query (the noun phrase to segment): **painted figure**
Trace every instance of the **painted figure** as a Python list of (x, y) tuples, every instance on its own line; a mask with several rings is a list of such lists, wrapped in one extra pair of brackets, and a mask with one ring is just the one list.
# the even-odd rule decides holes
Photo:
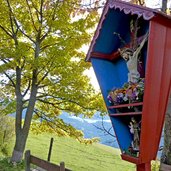
[(134, 118), (133, 116), (131, 119), (130, 126), (129, 124), (130, 131), (133, 135), (133, 137), (132, 146), (133, 150), (138, 151), (139, 150), (140, 138), (139, 136), (140, 130), (139, 124)]
[(126, 61), (128, 70), (129, 71), (128, 76), (128, 82), (132, 82), (134, 83), (138, 82), (139, 78), (140, 78), (140, 74), (138, 70), (138, 58), (142, 48), (143, 48), (144, 45), (148, 37), (148, 34), (146, 34), (145, 37), (137, 48), (134, 50), (130, 48), (124, 48), (121, 50), (120, 48), (119, 50), (121, 57)]

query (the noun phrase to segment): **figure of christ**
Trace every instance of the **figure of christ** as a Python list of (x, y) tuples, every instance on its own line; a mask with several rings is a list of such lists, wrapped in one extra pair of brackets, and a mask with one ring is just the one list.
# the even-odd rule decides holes
[(146, 34), (144, 38), (138, 47), (134, 50), (130, 48), (127, 48), (119, 49), (120, 54), (122, 58), (126, 61), (128, 70), (129, 71), (128, 76), (128, 82), (130, 82), (134, 83), (138, 82), (138, 81), (140, 77), (140, 73), (138, 71), (138, 58), (142, 48), (143, 48), (144, 45), (147, 40), (148, 36), (148, 34)]

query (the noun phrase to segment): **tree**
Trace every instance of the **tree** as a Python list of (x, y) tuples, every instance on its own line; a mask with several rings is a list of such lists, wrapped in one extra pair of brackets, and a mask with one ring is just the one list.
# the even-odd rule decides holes
[[(17, 162), (21, 160), (25, 147), (32, 119), (37, 119), (41, 118), (41, 124), (48, 123), (51, 128), (55, 128), (60, 135), (68, 135), (77, 138), (82, 137), (82, 133), (76, 130), (70, 125), (65, 124), (59, 117), (62, 110), (76, 114), (74, 115), (84, 114), (84, 116), (92, 116), (95, 110), (100, 110), (99, 108), (103, 102), (101, 97), (96, 93), (90, 84), (88, 78), (83, 72), (90, 67), (90, 64), (84, 62), (85, 55), (80, 49), (82, 45), (88, 43), (91, 37), (90, 32), (93, 27), (97, 23), (98, 17), (97, 11), (91, 8), (87, 12), (80, 3), (80, 0), (24, 0), (0, 0), (1, 7), (0, 14), (0, 67), (1, 81), (0, 79), (1, 88), (8, 98), (8, 104), (0, 103), (5, 107), (3, 111), (6, 114), (16, 112), (15, 125), (15, 130), (16, 138), (11, 161)], [(27, 112), (23, 118), (23, 111)], [(51, 124), (55, 122), (55, 127)]]
[(166, 13), (167, 7), (167, 0), (162, 0), (162, 9), (161, 10)]

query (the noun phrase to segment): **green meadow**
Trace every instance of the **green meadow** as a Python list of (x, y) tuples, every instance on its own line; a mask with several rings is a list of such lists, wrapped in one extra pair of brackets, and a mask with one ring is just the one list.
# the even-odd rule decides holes
[[(51, 136), (52, 137), (54, 138), (53, 149), (52, 148), (51, 162), (58, 164), (62, 161), (64, 161), (67, 168), (68, 168), (74, 171), (135, 171), (135, 165), (129, 163), (121, 160), (120, 155), (120, 151), (117, 149), (96, 143), (97, 144), (89, 145), (81, 144), (75, 140), (70, 138), (58, 137), (54, 135), (50, 134), (45, 134), (35, 135), (31, 133), (28, 139), (27, 144), (26, 150), (31, 150), (31, 154), (41, 158), (47, 160), (48, 153)], [(22, 163), (18, 166), (13, 166), (9, 164), (7, 159), (2, 159), (2, 157), (1, 156), (0, 167), (0, 171), (24, 171), (24, 162)], [(12, 147), (11, 145), (11, 149), (12, 151)]]

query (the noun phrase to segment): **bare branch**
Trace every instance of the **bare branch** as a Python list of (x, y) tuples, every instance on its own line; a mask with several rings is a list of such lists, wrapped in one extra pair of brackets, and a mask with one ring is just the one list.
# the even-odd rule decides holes
[(14, 36), (16, 33), (14, 30), (13, 19), (11, 14), (13, 14), (12, 9), (10, 5), (10, 4), (9, 0), (6, 0), (9, 10), (9, 15), (11, 28)]
[(49, 44), (42, 47), (41, 46), (41, 51), (47, 48), (58, 44), (59, 43), (55, 43), (53, 44)]
[(102, 122), (102, 127), (96, 126), (98, 125), (93, 124), (93, 126), (102, 131), (113, 137), (117, 137), (116, 136), (110, 133), (110, 132), (112, 128), (112, 127), (108, 129), (105, 128), (104, 123), (104, 119), (102, 115), (102, 120), (101, 124)]
[[(40, 41), (42, 42), (47, 36), (51, 31), (52, 22), (55, 20), (56, 10), (57, 10), (58, 2), (56, 2), (55, 6), (54, 6), (52, 15), (51, 16), (51, 23), (46, 33), (41, 37)], [(43, 17), (42, 14), (41, 16)], [(43, 1), (44, 0), (42, 0), (42, 1)]]
[(18, 30), (26, 37), (31, 41), (34, 43), (36, 42), (29, 36), (23, 31), (25, 30), (22, 30), (17, 22), (16, 18), (15, 20), (14, 18), (14, 22), (17, 27)]
[(38, 85), (46, 78), (49, 73), (50, 72), (46, 72), (42, 78), (41, 78), (37, 84)]
[(12, 84), (12, 85), (15, 89), (16, 86), (14, 82), (10, 76), (5, 72), (3, 72), (8, 79), (9, 79)]
[[(60, 129), (64, 131), (70, 135), (70, 136), (74, 136), (75, 138), (79, 140), (79, 135), (81, 134), (78, 134), (78, 136), (74, 134), (72, 134), (72, 131), (68, 130), (67, 127), (68, 125), (70, 129), (71, 127), (71, 125), (69, 124), (67, 124), (63, 122), (61, 123), (61, 120), (63, 120), (56, 117), (52, 118), (50, 118), (43, 112), (37, 109), (34, 110), (34, 111), (38, 117), (46, 121), (47, 125), (54, 130), (59, 129)], [(62, 125), (62, 123), (64, 124), (65, 126)], [(75, 129), (74, 127), (71, 128)]]
[(44, 99), (37, 98), (37, 101), (43, 102), (43, 103), (51, 105), (56, 108), (58, 108), (58, 106), (55, 106), (63, 103), (64, 102), (51, 102), (47, 100), (42, 100)]
[[(47, 97), (52, 97), (52, 98), (60, 100), (59, 99), (61, 100), (63, 104), (68, 103), (72, 103), (82, 108), (82, 109), (89, 110), (96, 110), (96, 108), (85, 107), (84, 105), (79, 104), (79, 102), (77, 102), (71, 99), (62, 97), (58, 97), (53, 95), (47, 94), (43, 94), (44, 97), (49, 96)], [(59, 109), (64, 110), (68, 110), (70, 109), (65, 109), (58, 107)]]
[(1, 24), (0, 27), (6, 34), (12, 38), (14, 37), (12, 36), (14, 35), (10, 34), (10, 32), (8, 32)]
[(23, 94), (22, 96), (24, 97), (28, 92), (31, 86), (31, 81), (30, 79), (27, 87), (27, 88)]
[(34, 29), (38, 32), (38, 30), (35, 25), (35, 24), (31, 10), (30, 6), (28, 2), (28, 0), (26, 0), (26, 2), (30, 16)]
[(40, 8), (40, 22), (42, 25), (43, 21), (43, 2), (45, 1), (41, 0), (40, 5), (41, 3)]
[(38, 85), (38, 89), (45, 88), (46, 87), (50, 85)]

